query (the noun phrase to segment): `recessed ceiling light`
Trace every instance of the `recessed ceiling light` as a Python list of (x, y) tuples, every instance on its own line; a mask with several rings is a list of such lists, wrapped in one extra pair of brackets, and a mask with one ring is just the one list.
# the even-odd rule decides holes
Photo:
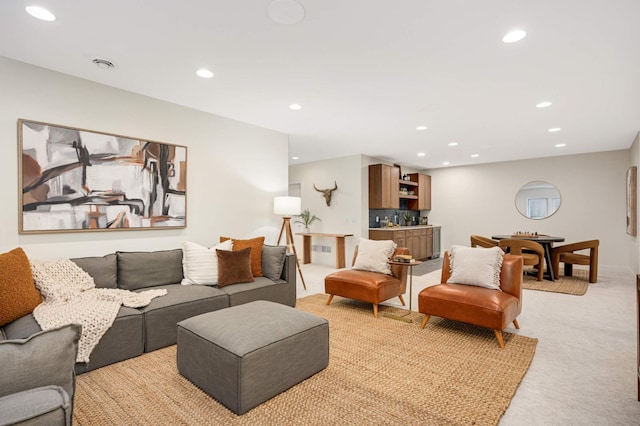
[(515, 30), (506, 34), (502, 39), (503, 42), (507, 43), (511, 43), (516, 42), (521, 40), (526, 36), (526, 32), (522, 30)]
[(537, 104), (536, 103), (536, 108), (544, 108), (548, 107), (552, 105), (552, 103), (548, 101), (544, 101)]
[(417, 156), (419, 157), (423, 157), (427, 154), (423, 152), (420, 152), (416, 154), (418, 155)]
[(447, 144), (449, 145), (448, 146), (454, 147), (452, 146), (456, 146), (459, 144), (456, 142), (451, 142)]
[(419, 131), (426, 130), (428, 127), (424, 125), (419, 125), (421, 126), (417, 126), (416, 129), (417, 130)]
[(558, 143), (560, 144), (556, 144), (555, 147), (557, 148), (561, 148), (566, 146), (566, 144), (564, 143)]
[(552, 128), (548, 129), (548, 132), (558, 132), (562, 129), (560, 128)]
[(479, 154), (472, 154), (471, 156), (472, 158), (476, 158), (479, 157)]
[(33, 6), (27, 6), (25, 9), (30, 15), (36, 18), (41, 20), (50, 22), (56, 19), (55, 15), (46, 9), (41, 7), (31, 5)]
[(273, 0), (267, 8), (267, 13), (270, 19), (277, 23), (285, 25), (292, 25), (301, 22), (304, 18), (306, 13), (304, 8), (301, 4), (294, 0)]
[(441, 164), (446, 166), (451, 164), (450, 163), (450, 162), (446, 161)]
[(106, 70), (112, 69), (115, 67), (114, 63), (108, 60), (101, 58), (96, 58), (92, 60), (92, 63), (95, 64), (98, 68)]
[(296, 103), (289, 105), (289, 109), (294, 110), (299, 110), (303, 107), (299, 104), (294, 104)]
[(291, 159), (293, 160), (297, 160), (300, 158), (297, 156), (292, 156)]
[(206, 78), (212, 78), (214, 75), (214, 73), (207, 69), (200, 69), (196, 71), (196, 73), (199, 77)]

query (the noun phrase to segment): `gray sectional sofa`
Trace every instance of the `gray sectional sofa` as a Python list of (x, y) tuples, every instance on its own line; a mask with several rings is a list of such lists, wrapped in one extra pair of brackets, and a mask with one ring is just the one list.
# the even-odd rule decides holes
[[(141, 291), (156, 288), (167, 289), (167, 295), (153, 299), (149, 305), (138, 309), (121, 307), (113, 324), (92, 352), (89, 363), (76, 363), (76, 373), (82, 373), (177, 343), (177, 322), (204, 313), (257, 300), (266, 300), (280, 303), (294, 307), (296, 302), (296, 281), (295, 258), (293, 254), (286, 254), (280, 278), (275, 280), (265, 277), (256, 277), (254, 282), (232, 284), (221, 288), (203, 285), (180, 285), (183, 276), (182, 249), (147, 252), (118, 252), (101, 257), (91, 257), (71, 259), (93, 277), (97, 288), (117, 288), (135, 291)], [(0, 339), (24, 339), (42, 330), (31, 313), (0, 328)], [(263, 269), (269, 268), (270, 251), (276, 248), (264, 245), (263, 250)]]

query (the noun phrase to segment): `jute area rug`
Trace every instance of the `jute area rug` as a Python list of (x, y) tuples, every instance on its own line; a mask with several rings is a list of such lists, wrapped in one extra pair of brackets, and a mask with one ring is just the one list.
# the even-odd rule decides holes
[(495, 425), (504, 413), (534, 356), (537, 340), (504, 332), (506, 349), (500, 350), (492, 331), (433, 317), (423, 331), (419, 326), (423, 315), (411, 312), (412, 324), (383, 317), (384, 312), (402, 313), (398, 308), (381, 307), (380, 318), (374, 319), (370, 305), (336, 297), (330, 306), (325, 305), (326, 295), (314, 295), (298, 300), (297, 308), (327, 318), (330, 323), (330, 362), (328, 368), (241, 416), (236, 416), (182, 377), (176, 369), (176, 347), (172, 346), (78, 376), (75, 398), (74, 421), (76, 425), (120, 425), (151, 424), (194, 425)]
[(545, 280), (538, 282), (536, 276), (524, 275), (523, 282), (523, 288), (525, 289), (576, 295), (580, 296), (585, 295), (589, 286), (588, 277), (588, 270), (576, 269), (574, 267), (573, 276), (566, 276), (562, 275), (554, 281)]

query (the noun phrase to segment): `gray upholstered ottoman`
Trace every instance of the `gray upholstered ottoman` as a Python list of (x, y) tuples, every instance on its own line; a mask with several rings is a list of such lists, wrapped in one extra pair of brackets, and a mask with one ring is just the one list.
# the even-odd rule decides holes
[(178, 323), (177, 346), (177, 367), (181, 374), (236, 414), (244, 413), (327, 367), (329, 352), (329, 332), (327, 320), (281, 304), (265, 301), (256, 301), (196, 316)]

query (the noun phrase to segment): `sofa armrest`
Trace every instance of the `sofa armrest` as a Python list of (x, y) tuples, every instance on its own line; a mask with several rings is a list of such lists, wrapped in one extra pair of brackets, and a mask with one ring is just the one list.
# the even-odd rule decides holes
[(8, 395), (0, 398), (0, 426), (9, 425), (26, 424), (71, 425), (72, 417), (72, 405), (69, 397), (62, 387), (50, 385), (31, 389)]
[(297, 295), (297, 290), (296, 259), (295, 254), (291, 253), (287, 253), (285, 256), (285, 260), (281, 276), (281, 279), (285, 280), (289, 286), (289, 306), (295, 306)]

